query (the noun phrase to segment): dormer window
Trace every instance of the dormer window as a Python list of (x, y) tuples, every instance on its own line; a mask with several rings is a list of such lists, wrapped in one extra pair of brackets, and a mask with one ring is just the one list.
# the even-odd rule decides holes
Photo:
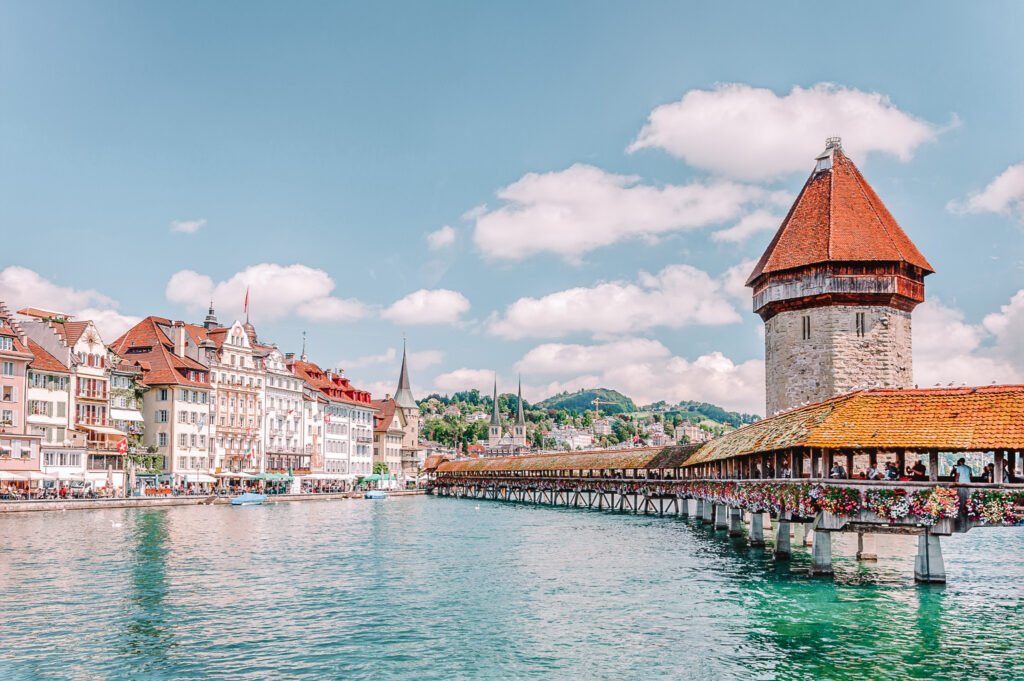
[(816, 159), (815, 172), (827, 171), (832, 169), (832, 156), (831, 151), (827, 151)]

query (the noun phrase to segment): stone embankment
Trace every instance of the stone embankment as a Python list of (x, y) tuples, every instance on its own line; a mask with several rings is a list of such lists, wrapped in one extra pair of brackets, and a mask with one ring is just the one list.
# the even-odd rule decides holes
[[(222, 504), (229, 504), (230, 496), (186, 496), (172, 497), (146, 497), (87, 499), (63, 499), (0, 501), (0, 513), (122, 508), (144, 508)], [(345, 492), (329, 494), (285, 494), (268, 496), (267, 503), (278, 503), (296, 501), (321, 501), (345, 499), (362, 499), (363, 492)], [(408, 496), (425, 494), (424, 490), (389, 491), (388, 496)]]

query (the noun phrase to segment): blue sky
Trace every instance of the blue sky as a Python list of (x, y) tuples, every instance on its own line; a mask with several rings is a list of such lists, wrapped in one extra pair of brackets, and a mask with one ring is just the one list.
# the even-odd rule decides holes
[(1019, 3), (859, 3), (855, 8), (795, 3), (93, 3), (5, 2), (0, 9), (0, 299), (96, 317), (109, 335), (147, 313), (199, 320), (211, 295), (223, 319), (239, 314), (245, 286), (252, 288), (252, 316), (262, 336), (290, 351), (308, 331), (311, 356), (379, 393), (393, 388), (403, 332), (408, 336), (415, 387), (421, 392), (485, 385), (492, 370), (507, 389), (521, 370), (528, 397), (600, 383), (645, 399), (703, 399), (757, 412), (762, 399), (760, 322), (736, 281), (746, 263), (759, 255), (812, 166), (825, 134), (835, 134), (938, 273), (927, 279), (929, 302), (915, 313), (916, 372), (922, 383), (1024, 381), (1024, 178), (1021, 7)]

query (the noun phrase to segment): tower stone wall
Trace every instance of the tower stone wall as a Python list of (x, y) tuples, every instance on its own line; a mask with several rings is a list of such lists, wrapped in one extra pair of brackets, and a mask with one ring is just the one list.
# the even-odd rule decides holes
[[(767, 415), (815, 402), (861, 387), (909, 387), (913, 381), (912, 358), (911, 313), (892, 307), (843, 305), (816, 307), (777, 313), (765, 322), (765, 342)], [(858, 314), (862, 315), (863, 326), (858, 327)], [(805, 339), (805, 329), (810, 331)]]

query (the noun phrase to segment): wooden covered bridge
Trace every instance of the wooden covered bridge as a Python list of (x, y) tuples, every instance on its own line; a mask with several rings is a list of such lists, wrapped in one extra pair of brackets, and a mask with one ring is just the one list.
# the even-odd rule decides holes
[[(858, 559), (873, 559), (873, 535), (881, 532), (918, 535), (915, 577), (922, 582), (946, 581), (939, 537), (979, 527), (1017, 525), (1024, 521), (1024, 385), (1005, 385), (974, 388), (878, 389), (853, 392), (764, 419), (705, 444), (457, 460), (432, 457), (425, 464), (434, 494), (645, 513), (693, 515), (736, 537), (746, 533), (752, 545), (765, 545), (765, 519), (775, 519), (774, 555), (781, 560), (790, 555), (791, 523), (799, 523), (812, 547), (812, 572), (831, 574), (831, 532), (856, 532), (859, 537)], [(966, 471), (952, 471), (947, 462), (963, 455), (974, 463), (970, 482), (965, 482)], [(869, 479), (876, 470), (896, 479)]]

